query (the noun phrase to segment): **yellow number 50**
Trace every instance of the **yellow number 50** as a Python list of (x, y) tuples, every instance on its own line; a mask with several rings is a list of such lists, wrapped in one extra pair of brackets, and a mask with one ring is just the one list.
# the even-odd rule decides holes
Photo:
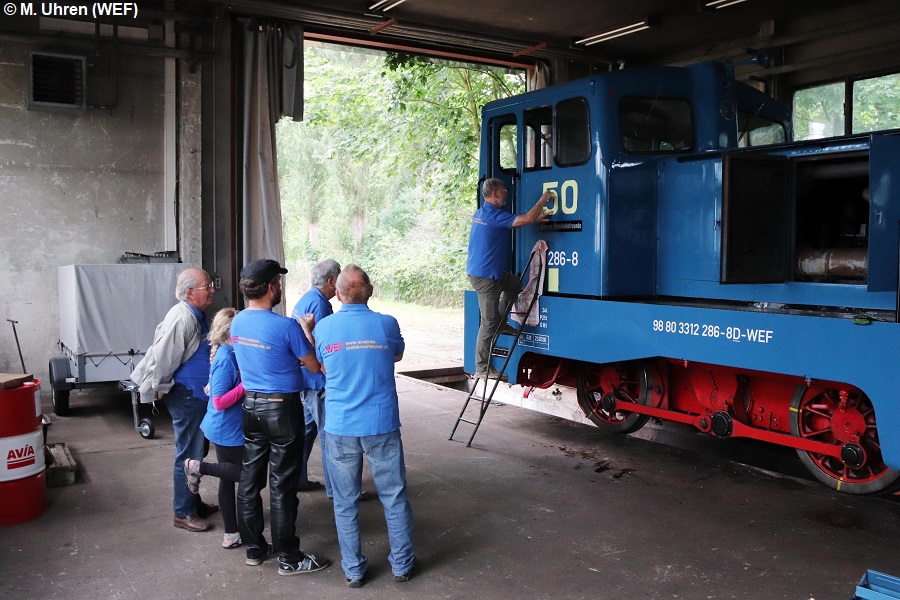
[[(555, 214), (561, 209), (562, 213), (569, 215), (573, 214), (577, 211), (578, 199), (578, 188), (577, 181), (573, 180), (568, 180), (563, 182), (559, 192), (556, 193), (554, 199), (547, 207), (551, 215)], [(545, 182), (543, 185), (543, 192), (551, 191), (556, 192), (556, 188), (559, 187), (559, 183), (555, 181), (551, 182)]]

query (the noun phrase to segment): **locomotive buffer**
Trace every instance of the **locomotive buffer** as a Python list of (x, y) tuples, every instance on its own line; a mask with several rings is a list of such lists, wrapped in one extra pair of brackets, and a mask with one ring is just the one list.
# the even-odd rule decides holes
[[(538, 299), (540, 290), (536, 288), (544, 281), (543, 272), (546, 267), (543, 253), (533, 250), (525, 267), (519, 278), (520, 297), (524, 294), (532, 294), (527, 309), (523, 311), (515, 311), (516, 301), (511, 302), (506, 308), (503, 319), (491, 338), (490, 353), (491, 359), (484, 377), (474, 377), (471, 388), (448, 439), (452, 441), (461, 422), (474, 426), (465, 446), (470, 447), (501, 380), (507, 380), (505, 370), (516, 347), (528, 318)], [(521, 315), (521, 322), (515, 328), (515, 334), (503, 333), (504, 325), (508, 325), (510, 315)], [(537, 273), (532, 274), (527, 284), (523, 287), (522, 282), (529, 273), (533, 260), (539, 261), (539, 268)], [(509, 348), (496, 345), (501, 334), (513, 338)], [(495, 377), (491, 377), (494, 357), (504, 358), (503, 364), (497, 371)], [(465, 414), (474, 399), (473, 407), (477, 407), (477, 417), (472, 410), (472, 417)]]

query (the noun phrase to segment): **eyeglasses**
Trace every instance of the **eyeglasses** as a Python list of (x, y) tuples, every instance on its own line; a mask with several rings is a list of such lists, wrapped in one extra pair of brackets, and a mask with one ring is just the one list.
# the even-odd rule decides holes
[(212, 281), (206, 285), (193, 288), (191, 289), (215, 291), (215, 285)]

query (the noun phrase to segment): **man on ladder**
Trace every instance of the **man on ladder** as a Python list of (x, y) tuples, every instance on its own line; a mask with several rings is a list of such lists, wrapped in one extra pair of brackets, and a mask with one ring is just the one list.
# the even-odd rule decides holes
[(473, 288), (477, 294), (480, 312), (480, 323), (476, 344), (476, 377), (482, 379), (490, 378), (497, 379), (503, 376), (490, 364), (490, 345), (496, 331), (515, 336), (519, 333), (502, 319), (519, 292), (520, 280), (517, 275), (504, 271), (509, 261), (510, 245), (510, 230), (548, 220), (550, 216), (543, 214), (543, 207), (552, 197), (551, 191), (545, 192), (525, 215), (516, 215), (502, 208), (506, 203), (508, 192), (503, 182), (495, 178), (487, 178), (482, 185), (484, 203), (472, 216), (466, 272)]

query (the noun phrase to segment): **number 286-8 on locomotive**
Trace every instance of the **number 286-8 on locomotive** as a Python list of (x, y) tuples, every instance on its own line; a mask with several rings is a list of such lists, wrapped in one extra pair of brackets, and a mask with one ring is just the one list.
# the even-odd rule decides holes
[[(548, 222), (514, 231), (511, 271), (522, 273), (538, 240), (547, 242), (545, 281), (537, 304), (538, 324), (525, 326), (505, 369), (511, 383), (545, 388), (557, 383), (574, 387), (583, 412), (600, 427), (625, 433), (637, 430), (651, 417), (691, 425), (713, 436), (753, 438), (794, 448), (816, 479), (845, 493), (894, 492), (900, 485), (900, 325), (898, 321), (898, 230), (900, 226), (900, 137), (896, 131), (805, 142), (791, 142), (790, 112), (777, 101), (736, 79), (727, 65), (707, 63), (684, 67), (665, 67), (616, 71), (490, 103), (484, 107), (480, 176), (501, 178), (510, 192), (506, 209), (525, 213), (545, 190), (556, 191)], [(477, 298), (471, 290), (466, 297), (466, 370), (474, 371), (474, 348), (479, 319)]]

